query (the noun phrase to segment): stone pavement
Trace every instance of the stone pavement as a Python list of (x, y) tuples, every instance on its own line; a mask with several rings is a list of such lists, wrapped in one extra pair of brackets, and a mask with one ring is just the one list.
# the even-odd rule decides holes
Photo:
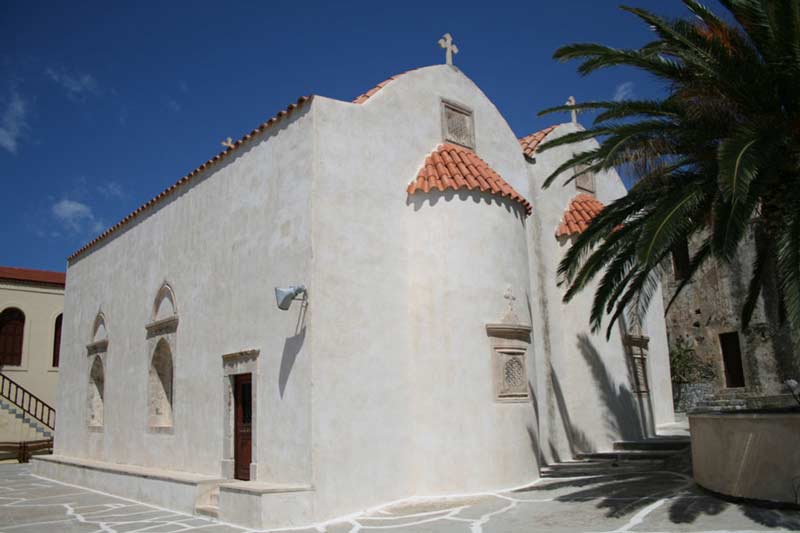
[[(486, 532), (693, 532), (746, 532), (776, 530), (800, 530), (800, 511), (767, 509), (720, 500), (702, 491), (682, 472), (658, 470), (577, 478), (545, 479), (519, 490), (480, 495), (431, 500), (414, 499), (391, 505), (334, 523), (296, 531), (300, 532), (353, 533), (372, 530), (379, 531), (428, 533), (451, 532), (477, 533)], [(0, 533), (79, 532), (142, 532), (155, 533), (198, 531), (209, 533), (242, 532), (249, 530), (178, 513), (32, 476), (28, 465), (0, 465)]]

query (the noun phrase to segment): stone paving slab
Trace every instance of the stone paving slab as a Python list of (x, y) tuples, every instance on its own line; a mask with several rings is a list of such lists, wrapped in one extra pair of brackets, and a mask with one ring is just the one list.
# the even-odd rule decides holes
[[(556, 533), (645, 533), (684, 532), (745, 533), (765, 531), (800, 531), (800, 511), (771, 509), (729, 502), (715, 497), (695, 485), (686, 473), (678, 471), (645, 471), (566, 479), (544, 479), (522, 489), (479, 495), (433, 499), (411, 499), (337, 522), (301, 529), (283, 531), (295, 533), (507, 533), (551, 532)], [(252, 531), (202, 517), (190, 516), (117, 497), (32, 476), (28, 465), (0, 464), (0, 533), (74, 532), (79, 533), (176, 533), (180, 532), (239, 533)]]

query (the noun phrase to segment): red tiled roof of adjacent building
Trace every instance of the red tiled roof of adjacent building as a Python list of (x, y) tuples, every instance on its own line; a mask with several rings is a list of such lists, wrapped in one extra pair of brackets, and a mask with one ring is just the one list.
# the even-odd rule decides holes
[(585, 230), (593, 219), (604, 209), (604, 205), (596, 198), (590, 194), (582, 193), (573, 198), (565, 212), (561, 222), (556, 232), (556, 237), (569, 236), (579, 234)]
[(25, 282), (41, 284), (64, 286), (66, 276), (64, 272), (49, 271), (11, 267), (4, 267), (0, 266), (0, 280), (5, 281)]
[(519, 139), (519, 142), (525, 155), (532, 158), (539, 145), (558, 125), (553, 125)]
[(477, 190), (512, 200), (521, 204), (529, 216), (533, 210), (531, 204), (510, 185), (473, 151), (464, 147), (449, 143), (441, 145), (427, 157), (415, 180), (409, 184), (407, 191), (409, 195), (419, 191), (426, 192), (433, 190), (444, 191), (448, 189), (457, 190), (463, 189), (470, 190)]
[(147, 202), (139, 207), (123, 219), (68, 257), (70, 261), (76, 258), (125, 226), (138, 216), (174, 193), (179, 187), (187, 184), (196, 176), (222, 160), (255, 136), (291, 114), (296, 110), (302, 107), (314, 97), (312, 96), (301, 96), (296, 102), (289, 105), (286, 109), (281, 111), (233, 143), (233, 146), (226, 149), (190, 172), (175, 183)]

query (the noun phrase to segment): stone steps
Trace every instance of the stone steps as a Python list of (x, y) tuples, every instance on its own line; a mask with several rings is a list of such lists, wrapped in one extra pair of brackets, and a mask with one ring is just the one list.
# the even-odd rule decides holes
[(542, 477), (572, 477), (595, 476), (642, 472), (662, 467), (665, 460), (686, 451), (690, 445), (690, 438), (683, 436), (671, 436), (667, 437), (657, 437), (635, 441), (618, 441), (614, 443), (614, 449), (610, 451), (576, 453), (576, 460), (554, 463), (541, 468), (540, 473)]
[(615, 451), (674, 451), (682, 451), (690, 446), (690, 437), (671, 436), (669, 437), (657, 437), (650, 439), (631, 441), (616, 441), (613, 446)]
[(677, 450), (671, 450), (619, 450), (600, 452), (579, 453), (575, 455), (577, 459), (597, 460), (605, 460), (612, 461), (616, 463), (622, 462), (663, 460), (675, 454)]
[(568, 461), (556, 463), (540, 468), (540, 475), (547, 478), (570, 477), (597, 476), (641, 472), (644, 468), (659, 465), (662, 461), (638, 461), (634, 463), (617, 463), (610, 461), (599, 461), (579, 460), (577, 461)]
[(213, 518), (219, 518), (219, 506), (204, 505), (200, 505), (195, 507), (195, 511), (197, 514), (207, 516)]
[(201, 495), (196, 502), (195, 507), (195, 513), (197, 514), (215, 518), (219, 518), (219, 500), (220, 488), (218, 482), (215, 486)]
[(23, 424), (34, 430), (45, 439), (53, 438), (52, 431), (42, 426), (40, 422), (26, 415), (24, 411), (23, 411), (13, 404), (4, 399), (0, 399), (0, 408), (8, 413)]

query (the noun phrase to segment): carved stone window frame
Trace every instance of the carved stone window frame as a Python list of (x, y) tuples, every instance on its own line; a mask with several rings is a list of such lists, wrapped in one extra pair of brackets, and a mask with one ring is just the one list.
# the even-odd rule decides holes
[[(177, 331), (179, 320), (177, 314), (163, 319), (154, 321), (145, 325), (146, 337), (146, 354), (145, 381), (147, 385), (146, 391), (145, 422), (147, 432), (155, 434), (174, 434), (177, 417), (176, 412), (176, 370), (178, 366), (176, 360), (178, 347), (177, 340)], [(170, 390), (171, 396), (171, 407), (172, 411), (171, 424), (167, 425), (151, 425), (149, 404), (151, 395), (150, 384), (150, 372), (153, 358), (159, 343), (162, 339), (167, 342), (172, 360), (172, 381)]]
[(624, 336), (624, 343), (626, 347), (631, 361), (632, 369), (632, 381), (631, 385), (635, 394), (646, 395), (649, 393), (649, 379), (647, 365), (647, 361), (649, 345), (649, 337), (644, 335), (633, 335), (629, 334)]
[(232, 480), (235, 476), (234, 434), (235, 428), (234, 376), (242, 374), (251, 374), (252, 378), (251, 391), (252, 404), (251, 411), (251, 448), (250, 481), (255, 481), (259, 479), (258, 470), (257, 442), (258, 432), (258, 365), (260, 349), (249, 349), (222, 355), (223, 376), (222, 381), (225, 405), (223, 421), (224, 425), (223, 436), (223, 457), (221, 461), (221, 476)]
[[(490, 338), (491, 362), (493, 370), (494, 392), (494, 401), (500, 403), (526, 403), (531, 401), (527, 360), (530, 343), (530, 334), (532, 329), (529, 325), (519, 324), (500, 323), (486, 325), (487, 334)], [(505, 377), (505, 367), (512, 360), (517, 360), (522, 367), (522, 384), (515, 390), (509, 390)]]
[[(476, 151), (476, 134), (474, 117), (474, 113), (469, 107), (451, 100), (441, 99), (441, 113), (442, 135), (443, 141), (453, 143), (470, 149)], [(465, 115), (469, 126), (469, 137), (466, 141), (455, 139), (450, 133), (447, 118), (448, 112), (452, 112)]]
[[(86, 346), (86, 356), (87, 366), (85, 374), (87, 376), (86, 389), (86, 407), (87, 409), (85, 418), (88, 430), (91, 432), (102, 433), (104, 430), (106, 417), (105, 398), (107, 391), (106, 385), (108, 372), (107, 357), (107, 353), (109, 345), (108, 334), (108, 329), (104, 313), (100, 310), (96, 315), (92, 325), (91, 340)], [(102, 396), (103, 424), (92, 424), (89, 409), (89, 397), (92, 385), (92, 371), (96, 358), (99, 358), (103, 374), (103, 392)], [(105, 333), (105, 337), (97, 339), (99, 330), (101, 325)]]

